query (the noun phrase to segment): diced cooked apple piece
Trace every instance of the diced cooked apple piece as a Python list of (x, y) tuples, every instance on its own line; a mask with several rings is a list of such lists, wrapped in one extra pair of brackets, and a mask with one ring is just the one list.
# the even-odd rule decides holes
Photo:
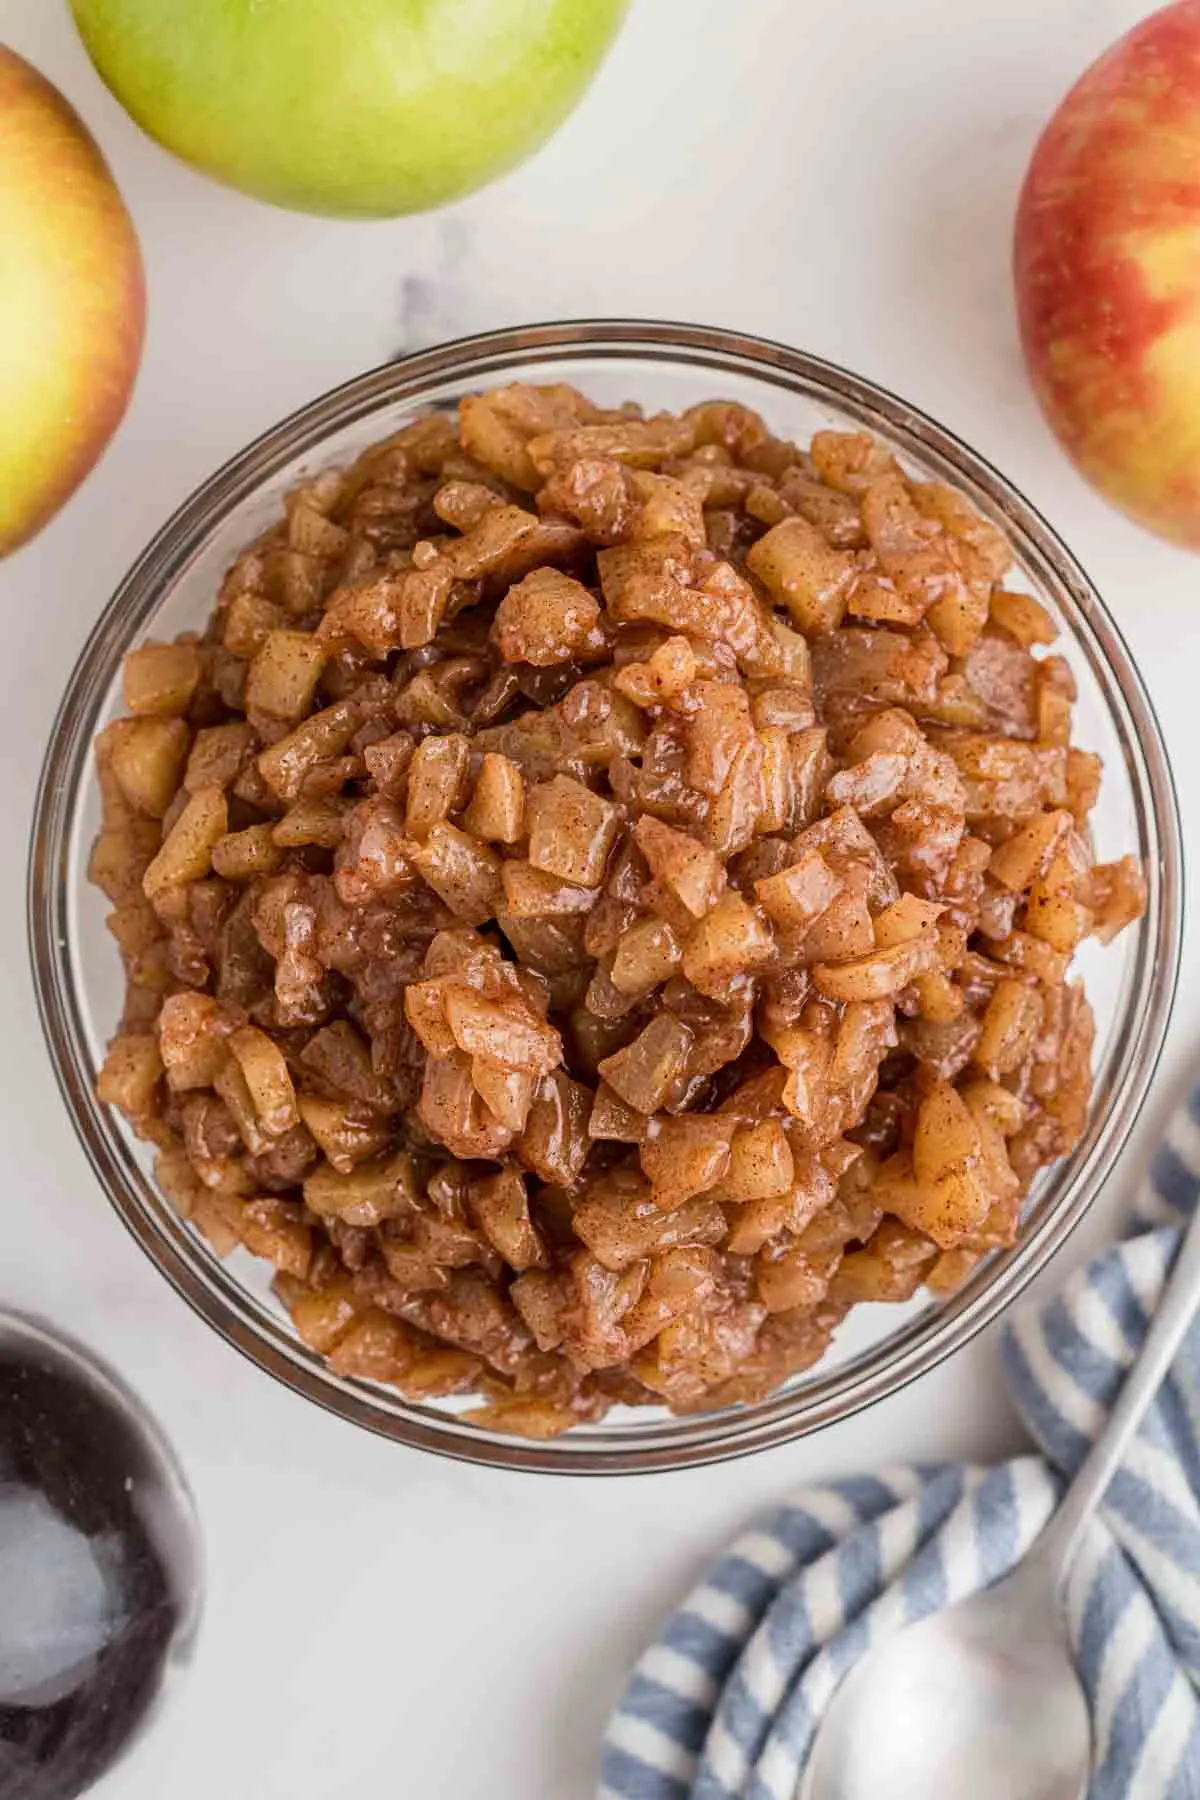
[(127, 802), (137, 812), (159, 820), (166, 814), (179, 788), (188, 752), (189, 732), (183, 719), (172, 717), (145, 716), (116, 722), (108, 728), (102, 741), (113, 774)]
[(312, 714), (258, 756), (258, 768), (271, 791), (281, 800), (294, 801), (299, 795), (306, 776), (319, 764), (339, 756), (349, 743), (359, 723), (358, 713), (350, 702), (343, 701)]
[(693, 1040), (691, 1030), (672, 1014), (661, 1013), (652, 1019), (631, 1043), (600, 1062), (599, 1073), (620, 1098), (643, 1114), (650, 1115), (661, 1109), (676, 1079), (683, 1071)]
[(423, 982), (407, 984), (404, 995), (404, 1006), (406, 1019), (427, 1051), (436, 1057), (451, 1054), (458, 1045), (447, 1021), (444, 1002), (445, 982), (437, 978)]
[(752, 546), (746, 557), (747, 566), (763, 583), (774, 599), (786, 607), (796, 625), (805, 633), (833, 632), (842, 620), (855, 570), (854, 558), (848, 553), (831, 548), (821, 532), (804, 518), (791, 516), (772, 528)]
[(1065, 956), (1069, 956), (1092, 930), (1093, 916), (1091, 909), (1075, 896), (1061, 890), (1055, 891), (1046, 883), (1038, 883), (1030, 892), (1027, 899), (1025, 918), (1027, 932)]
[(300, 1280), (307, 1278), (313, 1257), (313, 1234), (298, 1204), (275, 1197), (261, 1196), (246, 1201), (241, 1207), (237, 1227), (242, 1244), (252, 1255), (262, 1258), (284, 1273)]
[(673, 897), (683, 910), (685, 919), (701, 919), (717, 901), (725, 887), (726, 875), (719, 858), (686, 834), (667, 825), (650, 815), (643, 815), (637, 822), (634, 832), (635, 841), (645, 857), (655, 881)]
[(619, 828), (620, 814), (616, 806), (571, 777), (560, 776), (532, 788), (526, 797), (529, 832), (528, 859), (532, 867), (581, 888), (596, 887), (603, 879), (607, 862)]
[(545, 567), (534, 570), (509, 588), (496, 611), (494, 631), (504, 661), (548, 667), (603, 653), (605, 638), (599, 627), (601, 608), (584, 584), (557, 569)]
[(564, 1187), (570, 1186), (579, 1176), (591, 1145), (587, 1132), (590, 1098), (589, 1088), (568, 1076), (564, 1069), (556, 1068), (537, 1083), (524, 1128), (515, 1145), (516, 1154), (542, 1181)]
[(932, 1185), (946, 1176), (977, 1168), (981, 1153), (979, 1129), (971, 1112), (955, 1088), (945, 1082), (939, 1082), (921, 1102), (917, 1112), (912, 1151), (914, 1174), (919, 1182)]
[(814, 434), (809, 447), (810, 457), (822, 481), (839, 492), (861, 496), (872, 483), (896, 469), (894, 457), (868, 432), (842, 432), (831, 429), (821, 429)]
[(874, 1195), (886, 1211), (940, 1248), (953, 1248), (976, 1229), (987, 1215), (991, 1203), (987, 1188), (978, 1169), (953, 1170), (932, 1183), (921, 1182), (903, 1165), (903, 1157), (896, 1157), (881, 1169)]
[(828, 1034), (802, 1025), (773, 1035), (770, 1041), (788, 1074), (781, 1095), (783, 1105), (807, 1129), (816, 1131), (822, 1121), (829, 1099), (829, 1075), (833, 1052), (833, 1042)]
[(411, 1365), (394, 1378), (393, 1383), (405, 1397), (416, 1400), (425, 1400), (463, 1393), (475, 1387), (484, 1367), (478, 1357), (465, 1350), (440, 1347), (433, 1349), (423, 1346)]
[(651, 1259), (643, 1292), (620, 1322), (628, 1354), (636, 1355), (673, 1323), (703, 1307), (717, 1288), (718, 1267), (712, 1251), (702, 1247), (685, 1246), (664, 1251)]
[(812, 969), (813, 982), (820, 993), (831, 999), (846, 1002), (875, 1000), (892, 996), (909, 984), (917, 975), (935, 966), (938, 958), (938, 938), (935, 930), (927, 928), (920, 937), (838, 963), (818, 963)]
[[(248, 1084), (239, 1064), (231, 1058), (226, 1058), (214, 1076), (213, 1087), (231, 1116), (246, 1151), (252, 1156), (266, 1156), (272, 1149), (272, 1139), (261, 1122)], [(207, 1096), (191, 1096), (185, 1107), (185, 1140), (187, 1136), (187, 1108), (194, 1102), (206, 1103)], [(218, 1173), (227, 1158), (211, 1158), (214, 1173)], [(193, 1111), (192, 1117), (199, 1117), (198, 1113)]]
[(292, 1129), (300, 1120), (293, 1083), (282, 1050), (266, 1033), (254, 1026), (247, 1025), (234, 1032), (229, 1039), (229, 1049), (239, 1064), (260, 1122), (269, 1136), (277, 1137)]
[(1024, 925), (1026, 932), (1068, 958), (1093, 928), (1093, 914), (1088, 902), (1094, 895), (1090, 849), (1070, 822), (1067, 814), (1068, 822), (1036, 879), (1032, 880), (1027, 892)]
[(299, 1094), (296, 1099), (301, 1120), (335, 1171), (342, 1174), (350, 1173), (359, 1163), (377, 1155), (386, 1148), (391, 1136), (391, 1129), (387, 1121), (359, 1103), (331, 1099), (312, 1094)]
[(326, 648), (309, 633), (287, 630), (273, 630), (268, 633), (250, 665), (246, 678), (245, 701), (248, 708), (272, 718), (289, 722), (300, 719), (309, 709), (327, 659)]
[(570, 1298), (563, 1314), (564, 1339), (571, 1354), (589, 1368), (609, 1367), (627, 1358), (628, 1344), (624, 1326), (629, 1313), (644, 1291), (649, 1267), (641, 1260), (622, 1270), (610, 1269), (586, 1248), (571, 1254), (569, 1265)]
[(994, 878), (1011, 891), (1021, 893), (1044, 874), (1063, 837), (1074, 826), (1071, 813), (1060, 809), (1041, 813), (993, 850), (988, 869)]
[(165, 838), (161, 848), (148, 867), (143, 878), (143, 889), (151, 902), (160, 900), (173, 888), (203, 879), (211, 869), (213, 847), (228, 832), (228, 808), (223, 791), (215, 786), (199, 790), (191, 796)]
[(980, 1034), (972, 1059), (994, 1079), (1010, 1074), (1020, 1066), (1030, 1051), (1041, 1020), (1041, 1006), (1036, 992), (1027, 983), (1013, 979), (1004, 979), (997, 983), (984, 1015)]
[(310, 798), (300, 797), (271, 829), (273, 842), (281, 850), (312, 846), (333, 850), (343, 842), (353, 803), (336, 797)]
[(683, 950), (667, 921), (651, 918), (638, 921), (623, 932), (615, 948), (610, 974), (613, 986), (623, 995), (640, 997), (651, 992), (670, 977), (680, 962)]
[(761, 1199), (769, 1199), (788, 1192), (792, 1186), (795, 1170), (793, 1153), (786, 1133), (778, 1120), (766, 1119), (736, 1130), (731, 1141), (729, 1168), (720, 1186), (720, 1198), (741, 1205)]
[(564, 1334), (563, 1313), (570, 1300), (569, 1281), (561, 1272), (553, 1272), (540, 1268), (529, 1268), (510, 1284), (509, 1297), (534, 1337), (539, 1350), (544, 1352), (552, 1350), (562, 1343)]
[(1101, 942), (1108, 943), (1125, 928), (1144, 913), (1147, 902), (1147, 885), (1145, 873), (1137, 858), (1131, 855), (1116, 862), (1097, 866), (1093, 873), (1094, 932)]
[(513, 486), (533, 493), (541, 484), (541, 476), (530, 460), (526, 446), (527, 434), (521, 432), (496, 406), (492, 395), (466, 395), (459, 401), (459, 432), (464, 449), (481, 465), (499, 475)]
[(1060, 656), (1047, 656), (1035, 664), (1033, 677), (1036, 735), (1040, 744), (1067, 748), (1070, 740), (1074, 707), (1079, 694), (1075, 678), (1068, 662)]
[(1071, 953), (1056, 948), (1042, 938), (1021, 930), (1014, 930), (1007, 936), (993, 941), (990, 946), (992, 956), (997, 963), (1019, 971), (1052, 987), (1059, 987), (1065, 981)]
[(473, 1056), (471, 1062), (472, 1082), (488, 1110), (505, 1128), (515, 1133), (521, 1133), (525, 1130), (539, 1079), (529, 1071), (510, 1068), (481, 1056)]
[(849, 1305), (872, 1301), (898, 1303), (912, 1298), (937, 1260), (937, 1247), (920, 1232), (909, 1228), (896, 1218), (884, 1218), (868, 1243), (862, 1249), (849, 1251), (843, 1258), (830, 1283), (829, 1298), (838, 1304)]
[(408, 772), (406, 815), (406, 830), (417, 839), (425, 839), (434, 825), (444, 820), (460, 803), (469, 761), (469, 746), (465, 737), (457, 733), (425, 737), (413, 753)]
[(499, 1159), (512, 1145), (514, 1133), (493, 1115), (485, 1105), (472, 1079), (471, 1060), (466, 1053), (456, 1050), (445, 1056), (427, 1059), (416, 1113), (424, 1129), (454, 1156), (464, 1159)]
[(282, 862), (282, 852), (271, 823), (262, 823), (222, 836), (212, 847), (212, 865), (215, 873), (226, 880), (244, 882), (274, 873)]
[(922, 1018), (933, 1024), (947, 1024), (963, 1016), (966, 1005), (964, 992), (943, 971), (935, 970), (917, 976), (913, 984)]
[(683, 948), (682, 973), (702, 993), (716, 997), (727, 991), (730, 981), (744, 971), (758, 969), (771, 961), (775, 953), (774, 940), (761, 914), (738, 894), (731, 891), (725, 893), (694, 929)]
[(445, 820), (432, 827), (424, 844), (414, 844), (411, 853), (413, 862), (424, 879), (455, 915), (470, 924), (482, 924), (494, 916), (502, 894), (500, 860), (491, 849)]
[(203, 659), (198, 643), (181, 642), (170, 644), (148, 644), (130, 652), (124, 660), (122, 675), (124, 701), (131, 713), (174, 716), (186, 713), (203, 674)]
[(669, 1212), (696, 1195), (716, 1186), (729, 1171), (732, 1122), (724, 1117), (679, 1116), (650, 1118), (640, 1149), (641, 1168), (651, 1183), (651, 1197), (657, 1206)]
[(163, 1063), (158, 1044), (154, 1036), (139, 1034), (120, 1034), (110, 1042), (97, 1081), (97, 1093), (102, 1103), (115, 1106), (134, 1124), (152, 1113), (156, 1088), (163, 1074)]
[(231, 787), (239, 776), (258, 742), (256, 734), (247, 722), (241, 720), (199, 730), (193, 739), (182, 783), (186, 792), (192, 793), (205, 786)]
[(495, 1175), (470, 1183), (470, 1208), (479, 1228), (512, 1269), (519, 1273), (538, 1267), (545, 1267), (548, 1261), (546, 1247), (531, 1218), (524, 1177), (517, 1171), (507, 1167)]
[(410, 1370), (414, 1361), (412, 1340), (403, 1322), (377, 1307), (372, 1307), (354, 1322), (329, 1353), (329, 1365), (334, 1374), (393, 1384)]
[(461, 1415), (463, 1421), (478, 1429), (502, 1432), (537, 1441), (545, 1441), (555, 1438), (594, 1415), (595, 1409), (549, 1400), (533, 1395), (506, 1394), (486, 1404), (473, 1408)]
[(696, 655), (688, 639), (682, 636), (671, 636), (654, 650), (647, 661), (629, 663), (619, 670), (614, 679), (616, 687), (637, 705), (647, 710), (671, 705), (681, 697), (696, 678), (698, 669)]
[(958, 1248), (941, 1252), (925, 1271), (923, 1276), (924, 1284), (930, 1292), (942, 1297), (947, 1297), (957, 1292), (966, 1282), (982, 1259), (983, 1252)]
[(628, 1104), (606, 1082), (601, 1081), (597, 1088), (588, 1123), (588, 1134), (591, 1139), (637, 1144), (641, 1142), (647, 1127), (647, 1117)]
[(1046, 608), (1032, 596), (996, 587), (992, 592), (990, 604), (991, 621), (1006, 631), (1025, 648), (1053, 643), (1058, 635), (1058, 628)]
[(265, 594), (256, 590), (245, 589), (231, 597), (225, 609), (222, 641), (224, 648), (234, 656), (249, 661), (256, 655), (271, 631), (287, 627), (288, 615), (285, 609), (277, 605)]
[(827, 910), (842, 889), (842, 881), (816, 849), (801, 851), (798, 859), (774, 875), (755, 882), (755, 892), (762, 907), (774, 925), (794, 939), (802, 936), (819, 916)]
[(433, 509), (439, 518), (463, 534), (477, 524), (485, 512), (499, 503), (502, 497), (496, 489), (480, 482), (461, 480), (450, 480), (437, 490), (433, 502)]
[(519, 767), (508, 757), (498, 752), (486, 752), (483, 758), (470, 802), (464, 815), (463, 824), (472, 835), (493, 842), (508, 845), (516, 843), (524, 830), (525, 798), (523, 779)]
[(944, 903), (928, 901), (912, 893), (906, 893), (876, 916), (874, 923), (875, 943), (879, 949), (888, 949), (922, 939), (946, 910)]
[(340, 1220), (344, 1224), (372, 1228), (387, 1219), (402, 1217), (415, 1211), (418, 1203), (418, 1191), (411, 1157), (403, 1150), (391, 1159), (362, 1162), (348, 1173), (341, 1173), (327, 1164), (319, 1165), (303, 1182), (304, 1203), (320, 1217)]
[(580, 887), (537, 868), (527, 861), (507, 859), (499, 867), (506, 911), (515, 919), (569, 917), (590, 912), (599, 897), (599, 887)]
[(186, 991), (164, 997), (158, 1020), (158, 1043), (169, 1087), (175, 1094), (210, 1087), (228, 1055), (230, 1037), (238, 1022), (210, 995)]
[(441, 992), (444, 1015), (456, 1045), (465, 1052), (539, 1077), (548, 1073), (561, 1061), (562, 1047), (560, 1034), (535, 1013), (525, 1000), (514, 994), (501, 1000), (489, 1000), (469, 986), (448, 981)]
[(702, 1195), (667, 1213), (649, 1199), (648, 1189), (624, 1193), (610, 1189), (587, 1194), (577, 1205), (572, 1219), (575, 1232), (605, 1268), (620, 1273), (647, 1256), (682, 1245), (704, 1246), (719, 1243), (726, 1233), (726, 1222), (720, 1206)]
[(348, 1277), (343, 1277), (317, 1289), (300, 1287), (290, 1293), (287, 1305), (297, 1332), (303, 1342), (321, 1355), (329, 1355), (369, 1308), (358, 1298)]
[(949, 557), (940, 545), (907, 560), (910, 565), (907, 583), (899, 573), (895, 578), (908, 587), (909, 592), (924, 590), (935, 595), (925, 615), (926, 623), (952, 658), (966, 658), (981, 638), (988, 624), (991, 582), (984, 574), (971, 579), (962, 567), (963, 553), (951, 551)]
[(811, 1251), (799, 1245), (783, 1242), (765, 1246), (754, 1259), (755, 1288), (768, 1313), (789, 1312), (816, 1306), (825, 1296), (842, 1256), (842, 1251)]
[(865, 880), (856, 879), (846, 884), (802, 935), (799, 952), (805, 965), (811, 967), (815, 964), (841, 962), (870, 955), (875, 948), (874, 928)]

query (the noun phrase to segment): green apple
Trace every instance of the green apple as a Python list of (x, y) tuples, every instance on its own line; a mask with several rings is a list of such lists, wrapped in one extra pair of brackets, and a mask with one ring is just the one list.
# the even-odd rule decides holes
[(133, 224), (99, 149), (63, 95), (22, 58), (0, 45), (0, 556), (28, 540), (56, 512), (93, 466), (124, 414), (140, 359), (145, 315), (143, 267)]
[(520, 162), (560, 124), (581, 96), (619, 24), (629, 0), (70, 0), (76, 20), (97, 70), (137, 122), (165, 147), (216, 178), (264, 199), (303, 211), (346, 216), (387, 216), (421, 210), (465, 194)]

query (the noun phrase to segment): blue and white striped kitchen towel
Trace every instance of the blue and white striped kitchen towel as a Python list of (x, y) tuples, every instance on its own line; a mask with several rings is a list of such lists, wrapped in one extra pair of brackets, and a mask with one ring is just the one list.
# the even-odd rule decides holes
[[(600, 1800), (792, 1800), (822, 1710), (846, 1671), (874, 1640), (999, 1578), (1031, 1543), (1053, 1507), (1061, 1479), (1077, 1466), (1140, 1343), (1200, 1188), (1200, 1086), (1173, 1122), (1134, 1208), (1130, 1236), (1071, 1279), (1057, 1298), (1023, 1315), (1003, 1334), (1002, 1363), (1012, 1396), (1041, 1451), (989, 1470), (956, 1466), (899, 1468), (801, 1490), (743, 1535), (671, 1617), (658, 1641), (640, 1658), (608, 1727), (602, 1751)], [(1200, 1800), (1200, 1323), (1195, 1324), (1078, 1558), (1068, 1597), (1069, 1626), (1095, 1724), (1091, 1800)]]

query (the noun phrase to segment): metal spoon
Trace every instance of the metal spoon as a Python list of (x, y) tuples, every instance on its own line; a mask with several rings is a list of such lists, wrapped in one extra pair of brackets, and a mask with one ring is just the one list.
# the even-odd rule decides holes
[(964, 1800), (1082, 1800), (1091, 1771), (1091, 1725), (1087, 1702), (1071, 1658), (1061, 1600), (1081, 1538), (1187, 1331), (1200, 1296), (1200, 1212), (1188, 1228), (1148, 1334), (1101, 1434), (1092, 1445), (1051, 1521), (1021, 1563), (993, 1588), (895, 1633), (866, 1654), (837, 1690), (821, 1723), (798, 1791), (800, 1800)]
[(190, 1655), (200, 1610), (202, 1558), (195, 1511), (182, 1471), (162, 1432), (137, 1397), (81, 1347), (23, 1316), (0, 1311), (0, 1795), (5, 1800), (70, 1800), (92, 1785), (145, 1729), (170, 1678)]

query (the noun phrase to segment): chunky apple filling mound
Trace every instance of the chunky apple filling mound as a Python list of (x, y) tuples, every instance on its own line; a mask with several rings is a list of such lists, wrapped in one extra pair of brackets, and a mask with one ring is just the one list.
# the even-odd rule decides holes
[(1111, 938), (1143, 908), (1143, 876), (1133, 859), (1096, 866), (1086, 824), (1100, 784), (1099, 759), (1071, 743), (1073, 680), (1043, 605), (1005, 585), (1007, 542), (956, 490), (911, 478), (871, 436), (821, 431), (802, 449), (740, 405), (713, 401), (676, 416), (597, 408), (572, 388), (513, 385), (424, 418), (289, 495), (283, 517), (230, 568), (203, 636), (135, 649), (124, 669), (127, 712), (97, 742), (105, 817), (92, 862), (129, 975), (127, 1007), (99, 1088), (156, 1147), (160, 1186), (219, 1254), (241, 1246), (270, 1261), (299, 1335), (340, 1374), (390, 1383), (412, 1399), (472, 1393), (479, 1425), (543, 1437), (601, 1417), (615, 1403), (701, 1410), (754, 1401), (817, 1359), (853, 1304), (951, 1291), (988, 1252), (1015, 1242), (1030, 1180), (1077, 1142), (1089, 1106), (1092, 1014), (1068, 967), (1083, 937)]

